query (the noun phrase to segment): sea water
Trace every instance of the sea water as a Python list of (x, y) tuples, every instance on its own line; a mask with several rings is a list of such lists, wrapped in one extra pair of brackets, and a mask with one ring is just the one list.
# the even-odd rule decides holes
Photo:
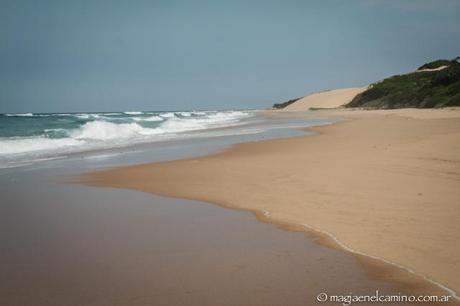
[(0, 168), (10, 167), (25, 162), (54, 158), (72, 153), (129, 146), (134, 144), (145, 143), (190, 136), (191, 132), (241, 125), (244, 119), (254, 116), (254, 112), (248, 111), (188, 111), (166, 112), (147, 111), (143, 112), (132, 111), (130, 112), (81, 113), (28, 113), (0, 114)]

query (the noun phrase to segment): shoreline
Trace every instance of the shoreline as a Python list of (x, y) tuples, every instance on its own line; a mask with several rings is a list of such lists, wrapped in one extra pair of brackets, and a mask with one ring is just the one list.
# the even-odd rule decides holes
[[(386, 114), (382, 111), (373, 111), (366, 113), (368, 111), (334, 111), (316, 112), (312, 115), (337, 116), (356, 120), (343, 121), (332, 125), (309, 128), (318, 134), (278, 140), (271, 140), (253, 143), (236, 144), (223, 152), (200, 158), (167, 162), (162, 162), (154, 164), (138, 165), (96, 172), (83, 179), (82, 183), (86, 185), (133, 189), (175, 198), (183, 198), (203, 201), (216, 204), (223, 207), (253, 212), (259, 220), (276, 224), (286, 228), (293, 227), (297, 229), (302, 226), (304, 231), (316, 233), (320, 236), (328, 236), (330, 241), (328, 244), (335, 244), (339, 248), (359, 256), (366, 256), (386, 263), (420, 277), (448, 292), (458, 300), (455, 290), (433, 279), (425, 273), (399, 262), (362, 251), (340, 237), (335, 232), (307, 223), (302, 223), (287, 216), (279, 217), (280, 211), (275, 211), (274, 218), (264, 213), (272, 210), (252, 206), (246, 203), (246, 205), (232, 203), (232, 197), (228, 199), (221, 195), (215, 193), (208, 195), (210, 186), (207, 193), (203, 188), (197, 192), (193, 192), (184, 187), (180, 190), (172, 185), (167, 183), (162, 186), (158, 176), (153, 175), (151, 170), (157, 170), (168, 179), (180, 179), (182, 184), (191, 182), (193, 175), (190, 170), (198, 171), (193, 174), (199, 174), (199, 170), (193, 164), (204, 163), (218, 159), (232, 158), (239, 163), (245, 162), (243, 156), (257, 152), (257, 146), (269, 146), (275, 144), (286, 144), (286, 142), (312, 142), (336, 129), (343, 129), (343, 125), (362, 120), (371, 117), (379, 116), (387, 119), (396, 117), (408, 120), (418, 120), (404, 117), (405, 112), (412, 112), (405, 110), (401, 111), (403, 115), (399, 117), (397, 110)], [(140, 174), (145, 176), (141, 179), (135, 177)], [(222, 177), (228, 177), (233, 173), (227, 173)], [(456, 114), (453, 118), (457, 118), (458, 110), (455, 110)], [(174, 175), (168, 171), (174, 169)], [(243, 147), (247, 152), (241, 152)], [(119, 178), (129, 176), (124, 180)], [(150, 179), (146, 184), (146, 177)], [(284, 152), (275, 152), (279, 155)], [(178, 172), (178, 168), (183, 169)], [(437, 120), (450, 120), (442, 119)]]

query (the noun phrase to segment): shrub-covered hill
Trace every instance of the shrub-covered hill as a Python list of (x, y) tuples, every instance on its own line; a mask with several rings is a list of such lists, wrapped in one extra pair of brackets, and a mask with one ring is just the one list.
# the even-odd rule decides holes
[(453, 106), (460, 106), (460, 64), (457, 58), (451, 61), (440, 60), (423, 65), (418, 69), (435, 69), (441, 66), (448, 66), (442, 70), (432, 71), (419, 71), (403, 75), (396, 75), (370, 85), (369, 89), (356, 96), (346, 107), (392, 108), (414, 107), (421, 108), (427, 108)]
[(432, 69), (441, 68), (439, 67), (445, 66), (449, 66), (451, 63), (451, 61), (443, 59), (442, 59), (427, 63), (418, 68), (417, 70)]

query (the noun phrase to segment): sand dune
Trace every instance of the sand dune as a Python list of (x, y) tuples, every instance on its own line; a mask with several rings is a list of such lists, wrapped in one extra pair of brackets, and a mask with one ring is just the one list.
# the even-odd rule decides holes
[(283, 111), (299, 111), (308, 110), (311, 108), (336, 108), (341, 106), (349, 102), (358, 94), (362, 92), (367, 89), (367, 86), (363, 87), (351, 88), (347, 88), (325, 91), (319, 92), (308, 95), (302, 98), (283, 109)]

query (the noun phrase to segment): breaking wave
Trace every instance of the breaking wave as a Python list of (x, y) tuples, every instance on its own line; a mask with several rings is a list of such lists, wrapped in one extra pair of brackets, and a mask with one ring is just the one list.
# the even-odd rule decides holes
[[(11, 131), (5, 135), (0, 134), (0, 164), (2, 157), (19, 155), (24, 156), (29, 155), (40, 156), (59, 155), (96, 149), (116, 147), (174, 137), (188, 132), (238, 124), (244, 118), (251, 116), (251, 112), (234, 111), (210, 112), (140, 112), (104, 113), (52, 114), (48, 115), (27, 113), (23, 114), (5, 114), (3, 120), (0, 116), (0, 125), (5, 126), (4, 130), (8, 129), (8, 120), (15, 120), (11, 125)], [(41, 130), (28, 133), (27, 129), (37, 129), (37, 121), (33, 122), (29, 127), (26, 120), (20, 117), (33, 117), (39, 120), (38, 125), (42, 125)], [(23, 127), (23, 135), (16, 133), (17, 126)], [(63, 117), (68, 119), (59, 119)]]

